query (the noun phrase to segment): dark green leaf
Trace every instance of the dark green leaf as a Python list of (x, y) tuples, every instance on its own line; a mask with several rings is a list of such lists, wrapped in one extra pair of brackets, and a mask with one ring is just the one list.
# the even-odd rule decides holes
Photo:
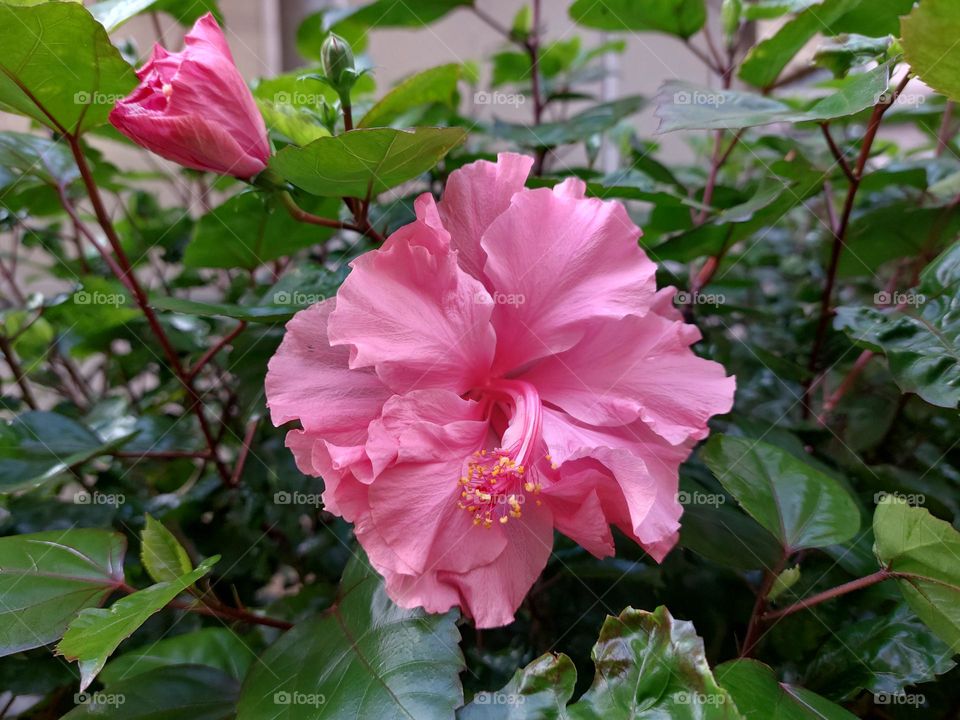
[(565, 707), (573, 694), (576, 680), (576, 669), (567, 655), (547, 653), (516, 672), (507, 685), (497, 691), (477, 693), (472, 701), (457, 713), (458, 720), (561, 720), (567, 717)]
[(755, 520), (777, 537), (785, 548), (792, 551), (805, 548), (822, 547), (845, 542), (855, 535), (859, 527), (859, 513), (855, 502), (835, 480), (776, 446), (746, 438), (727, 435), (713, 435), (702, 453), (703, 459), (725, 488)]
[(286, 321), (301, 307), (286, 305), (245, 306), (222, 303), (209, 303), (180, 298), (164, 296), (156, 296), (151, 299), (151, 305), (158, 309), (186, 315), (193, 315), (201, 317), (223, 317), (262, 323), (272, 324)]
[(105, 122), (116, 100), (126, 95), (134, 86), (136, 80), (132, 70), (112, 44), (104, 29), (83, 6), (75, 3), (51, 2), (29, 7), (18, 7), (0, 3), (0, 45), (4, 49), (0, 61), (0, 108), (26, 115), (52, 128), (75, 134)]
[(449, 151), (464, 141), (467, 134), (460, 128), (417, 128), (413, 130), (379, 129), (358, 129), (333, 137), (321, 138), (302, 148), (288, 146), (271, 159), (271, 167), (288, 181), (313, 194), (324, 196), (374, 197), (385, 190), (412, 179), (431, 169)]
[(143, 623), (207, 573), (219, 558), (215, 557), (206, 560), (194, 570), (172, 581), (159, 583), (121, 598), (107, 609), (91, 608), (84, 609), (72, 620), (57, 647), (57, 652), (69, 660), (78, 662), (81, 675), (80, 687), (82, 692), (87, 688), (122, 641), (135, 632)]
[(158, 668), (112, 684), (105, 689), (94, 693), (80, 693), (75, 697), (81, 703), (65, 716), (62, 720), (83, 720), (87, 718), (109, 718), (113, 720), (227, 720), (232, 717), (240, 687), (237, 680), (213, 668), (197, 665), (178, 665)]
[(329, 22), (333, 24), (333, 31), (341, 34), (338, 27), (344, 22), (371, 28), (390, 27), (416, 27), (429, 24), (443, 17), (455, 9), (472, 5), (475, 0), (421, 0), (415, 3), (396, 2), (396, 0), (379, 0), (356, 8), (330, 14)]
[(365, 561), (354, 558), (343, 575), (339, 600), (328, 612), (289, 631), (267, 651), (246, 678), (238, 708), (237, 720), (256, 720), (280, 716), (288, 720), (324, 717), (417, 718), (450, 717), (463, 700), (458, 675), (463, 666), (454, 614), (429, 615), (420, 610), (408, 610), (397, 607), (387, 597), (381, 580)]
[(123, 559), (126, 549), (126, 539), (118, 533), (103, 530), (73, 529), (0, 538), (0, 655), (6, 655), (48, 644), (60, 638), (70, 622), (83, 609), (100, 605), (123, 581)]
[(857, 720), (855, 716), (824, 698), (804, 688), (778, 681), (776, 674), (769, 666), (751, 659), (741, 659), (723, 663), (715, 669), (715, 676), (722, 687), (729, 691), (744, 720)]

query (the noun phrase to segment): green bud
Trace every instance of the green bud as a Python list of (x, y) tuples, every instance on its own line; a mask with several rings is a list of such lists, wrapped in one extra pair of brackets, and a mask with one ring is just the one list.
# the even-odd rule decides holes
[(739, 29), (742, 13), (742, 0), (723, 0), (721, 8), (721, 20), (723, 32), (728, 45), (732, 45)]
[(321, 47), (321, 60), (323, 71), (330, 85), (339, 92), (348, 91), (355, 81), (357, 76), (354, 64), (354, 58), (351, 47), (347, 41), (334, 33), (330, 33), (324, 41)]

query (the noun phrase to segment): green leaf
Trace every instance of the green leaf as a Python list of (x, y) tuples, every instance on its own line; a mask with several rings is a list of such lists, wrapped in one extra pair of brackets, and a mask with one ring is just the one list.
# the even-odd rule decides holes
[(829, 32), (829, 25), (860, 4), (861, 0), (825, 0), (822, 3), (809, 7), (781, 27), (776, 34), (753, 47), (741, 65), (739, 73), (739, 77), (746, 82), (757, 87), (766, 88), (774, 84), (785, 67), (812, 38), (819, 33)]
[(464, 668), (454, 612), (438, 615), (396, 607), (387, 597), (382, 581), (365, 561), (355, 557), (345, 570), (338, 602), (323, 615), (293, 627), (267, 650), (245, 679), (237, 714), (238, 720), (258, 720), (275, 717), (293, 720), (322, 717), (417, 718), (452, 717), (454, 708), (462, 704), (462, 691), (457, 674)]
[(902, 392), (916, 394), (931, 405), (955, 409), (960, 403), (960, 265), (960, 243), (956, 243), (923, 271), (917, 293), (877, 295), (892, 304), (900, 298), (905, 302), (886, 312), (873, 308), (838, 307), (835, 325), (847, 333), (854, 341), (886, 356), (891, 371)]
[(679, 543), (715, 563), (743, 571), (770, 568), (779, 560), (781, 552), (779, 545), (770, 534), (750, 517), (736, 508), (722, 504), (714, 506), (702, 504), (690, 504), (685, 506)]
[(78, 422), (57, 413), (40, 411), (29, 411), (18, 416), (8, 423), (0, 424), (0, 493), (11, 493), (40, 485), (58, 476), (70, 468), (81, 464), (95, 457), (112, 451), (131, 438), (127, 436), (110, 442), (105, 442), (95, 434)]
[[(194, 228), (193, 237), (185, 252), (184, 263), (187, 267), (240, 268), (252, 270), (269, 261), (292, 254), (316, 244), (321, 244), (332, 235), (333, 229), (300, 222), (292, 218), (282, 205), (274, 201), (272, 197), (259, 192), (241, 192), (202, 217)], [(306, 209), (335, 219), (338, 206), (333, 200), (312, 204)]]
[(658, 93), (656, 115), (661, 120), (658, 133), (695, 129), (737, 129), (783, 122), (795, 123), (824, 121), (854, 115), (876, 104), (888, 87), (890, 66), (886, 63), (866, 72), (850, 76), (836, 92), (817, 101), (806, 110), (799, 110), (772, 98), (747, 92), (715, 90), (700, 87), (681, 81), (668, 81)]
[(83, 720), (87, 718), (109, 718), (113, 720), (226, 720), (232, 717), (239, 689), (237, 680), (213, 668), (197, 665), (178, 665), (158, 668), (110, 685), (104, 690), (89, 694), (81, 693), (75, 697), (82, 702), (64, 716), (62, 720)]
[(184, 548), (168, 529), (148, 514), (146, 518), (146, 524), (141, 536), (141, 561), (152, 579), (157, 583), (173, 581), (192, 571), (193, 567), (188, 555)]
[(786, 14), (793, 14), (798, 13), (822, 0), (745, 0), (744, 7), (744, 19), (749, 21), (779, 18)]
[(148, 10), (156, 4), (157, 0), (103, 0), (89, 6), (89, 10), (93, 16), (108, 32), (112, 32), (126, 22), (139, 14)]
[(608, 31), (658, 31), (688, 38), (697, 33), (706, 24), (707, 14), (705, 0), (576, 0), (569, 10), (571, 18), (580, 25)]
[(0, 47), (4, 48), (0, 62), (0, 108), (26, 115), (58, 131), (76, 134), (105, 122), (114, 102), (131, 91), (136, 82), (132, 69), (122, 58), (103, 28), (83, 6), (75, 3), (50, 2), (30, 7), (18, 7), (0, 3)]
[(502, 122), (497, 120), (489, 131), (493, 135), (523, 146), (534, 148), (551, 148), (561, 145), (581, 142), (591, 135), (598, 134), (610, 129), (623, 119), (640, 111), (647, 103), (646, 99), (640, 96), (629, 96), (607, 103), (599, 104), (578, 113), (563, 121), (544, 123), (535, 127)]
[(949, 672), (954, 666), (949, 648), (928, 629), (905, 604), (900, 604), (893, 612), (866, 619), (836, 630), (807, 669), (804, 684), (832, 697), (849, 699), (863, 689), (875, 694), (880, 693), (895, 695), (904, 694), (909, 686), (935, 680), (936, 676)]
[(195, 570), (172, 581), (159, 583), (125, 596), (106, 609), (89, 608), (82, 610), (70, 624), (57, 647), (57, 653), (72, 661), (78, 661), (81, 677), (80, 688), (82, 692), (87, 688), (122, 641), (131, 635), (154, 614), (159, 611), (202, 577), (206, 575), (220, 557), (216, 556), (203, 561)]
[(283, 305), (247, 306), (222, 303), (209, 303), (168, 296), (153, 296), (150, 301), (151, 307), (180, 314), (202, 317), (222, 317), (261, 323), (272, 324), (284, 322), (299, 310), (307, 306)]
[(433, 68), (410, 76), (394, 88), (371, 108), (357, 126), (363, 128), (388, 126), (413, 108), (438, 103), (454, 108), (457, 91), (457, 84), (461, 76), (462, 68), (460, 64), (453, 63)]
[(960, 6), (952, 0), (925, 0), (915, 6), (911, 14), (901, 20), (901, 34), (905, 57), (911, 68), (926, 84), (955, 101), (960, 101), (960, 46), (956, 43), (960, 34)]
[(908, 14), (914, 5), (915, 0), (861, 0), (858, 6), (849, 11), (836, 21), (831, 24), (830, 29), (831, 33), (859, 33), (866, 36), (878, 38), (890, 35), (899, 37), (901, 24), (901, 16)]
[(841, 544), (853, 537), (859, 529), (860, 517), (856, 504), (846, 491), (835, 480), (776, 446), (746, 438), (727, 435), (713, 435), (702, 452), (703, 460), (725, 488), (755, 520), (772, 533), (788, 551)]
[(29, 179), (53, 185), (68, 185), (79, 176), (79, 171), (66, 143), (49, 139), (32, 134), (7, 131), (0, 133), (0, 168), (14, 172), (19, 178), (18, 186)]
[(334, 32), (341, 34), (338, 29), (341, 23), (345, 22), (370, 28), (391, 27), (415, 27), (427, 25), (443, 17), (455, 9), (472, 5), (475, 0), (420, 0), (415, 3), (398, 2), (394, 0), (378, 0), (354, 9), (328, 14)]
[(238, 680), (242, 680), (257, 653), (231, 629), (218, 627), (211, 627), (163, 639), (122, 654), (107, 663), (98, 678), (108, 686), (163, 667), (182, 665), (196, 665), (216, 669)]
[(952, 653), (960, 652), (960, 545), (960, 534), (948, 523), (933, 517), (926, 509), (912, 506), (902, 499), (887, 497), (878, 505), (874, 515), (875, 552), (878, 559), (888, 570), (897, 574), (897, 583), (911, 608), (948, 646)]
[(565, 707), (573, 695), (577, 674), (572, 661), (566, 655), (547, 653), (516, 671), (509, 683), (498, 691), (477, 693), (469, 704), (458, 711), (457, 720), (534, 720), (561, 720), (567, 717)]
[(730, 694), (717, 684), (706, 661), (703, 643), (690, 622), (675, 620), (664, 606), (651, 612), (627, 608), (617, 617), (607, 617), (591, 655), (596, 667), (596, 674), (590, 689), (574, 704), (567, 708), (570, 720), (598, 720), (612, 718), (691, 720), (740, 720)]
[(739, 659), (720, 664), (715, 670), (716, 679), (732, 696), (744, 720), (856, 720), (856, 716), (815, 693), (795, 685), (779, 682), (773, 669), (763, 663), (749, 659)]
[(829, 70), (838, 78), (846, 77), (853, 66), (885, 56), (892, 42), (890, 37), (875, 38), (856, 34), (846, 34), (830, 40), (819, 47), (814, 57), (814, 63)]
[(271, 158), (270, 167), (290, 182), (311, 193), (322, 196), (374, 197), (385, 190), (417, 177), (435, 166), (439, 160), (467, 138), (465, 131), (458, 128), (418, 128), (411, 130), (381, 129), (357, 129), (335, 137), (321, 138), (302, 148), (287, 147)]
[(0, 653), (4, 656), (51, 643), (60, 638), (71, 620), (83, 609), (100, 605), (123, 581), (123, 560), (126, 549), (126, 539), (118, 533), (104, 530), (72, 529), (11, 536), (0, 538)]
[(221, 25), (225, 22), (223, 14), (219, 8), (217, 0), (157, 0), (155, 9), (163, 11), (175, 18), (182, 26), (191, 27), (200, 17), (210, 11)]

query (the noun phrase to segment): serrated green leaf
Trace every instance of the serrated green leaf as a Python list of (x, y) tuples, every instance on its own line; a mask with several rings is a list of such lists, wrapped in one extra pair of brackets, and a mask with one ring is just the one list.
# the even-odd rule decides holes
[(191, 572), (193, 568), (188, 555), (185, 549), (167, 528), (148, 514), (146, 518), (146, 524), (141, 536), (141, 561), (152, 579), (156, 582), (163, 582), (174, 581), (186, 574)]
[(304, 147), (287, 147), (271, 158), (270, 166), (286, 180), (315, 195), (339, 197), (343, 196), (365, 198), (368, 194), (373, 197), (390, 188), (412, 179), (431, 169), (447, 153), (465, 140), (466, 132), (458, 128), (419, 128), (408, 130), (379, 128), (354, 130), (335, 137), (321, 138)]
[(916, 5), (911, 13), (901, 21), (901, 37), (906, 61), (914, 72), (929, 86), (954, 100), (960, 101), (960, 46), (956, 43), (960, 33), (960, 5), (950, 0), (925, 0)]
[(105, 530), (72, 529), (11, 536), (0, 538), (0, 655), (7, 655), (48, 644), (60, 638), (70, 622), (81, 610), (99, 605), (123, 582), (123, 559), (126, 549), (126, 539), (118, 533)]
[(78, 662), (81, 675), (80, 687), (81, 693), (87, 688), (122, 641), (131, 635), (147, 620), (206, 574), (218, 560), (217, 555), (201, 563), (195, 570), (172, 581), (159, 583), (125, 596), (106, 609), (84, 609), (70, 624), (57, 647), (57, 652), (69, 660)]
[(104, 29), (83, 6), (75, 3), (50, 2), (23, 8), (0, 3), (0, 45), (4, 49), (0, 64), (0, 108), (26, 115), (54, 129), (73, 134), (78, 134), (105, 121), (116, 100), (130, 92), (137, 83), (133, 71), (110, 41)]
[(727, 435), (713, 435), (702, 452), (704, 461), (725, 488), (754, 519), (774, 535), (788, 551), (840, 544), (854, 536), (859, 529), (860, 517), (856, 504), (843, 487), (832, 478), (776, 446), (746, 438)]

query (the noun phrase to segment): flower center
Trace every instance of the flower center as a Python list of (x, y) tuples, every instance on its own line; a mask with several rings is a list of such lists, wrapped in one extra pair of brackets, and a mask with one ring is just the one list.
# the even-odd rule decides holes
[(458, 507), (472, 513), (474, 524), (487, 528), (522, 517), (524, 505), (529, 495), (539, 494), (541, 487), (535, 453), (541, 451), (542, 406), (536, 389), (528, 383), (522, 381), (499, 379), (476, 391), (477, 398), (488, 404), (488, 412), (494, 425), (498, 415), (506, 418), (506, 428), (502, 435), (500, 447), (494, 449), (480, 448), (467, 460), (465, 474), (458, 480), (462, 488)]

